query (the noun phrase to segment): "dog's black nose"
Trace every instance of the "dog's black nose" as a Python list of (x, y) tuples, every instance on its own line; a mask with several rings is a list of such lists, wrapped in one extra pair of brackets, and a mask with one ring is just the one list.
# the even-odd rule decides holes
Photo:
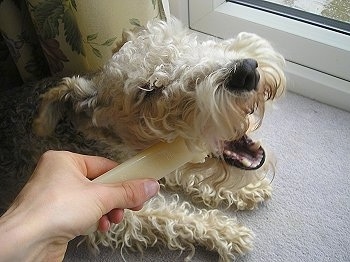
[(243, 59), (235, 62), (225, 84), (226, 89), (230, 91), (251, 91), (256, 88), (260, 78), (260, 76), (257, 69), (258, 65), (257, 61), (253, 59)]

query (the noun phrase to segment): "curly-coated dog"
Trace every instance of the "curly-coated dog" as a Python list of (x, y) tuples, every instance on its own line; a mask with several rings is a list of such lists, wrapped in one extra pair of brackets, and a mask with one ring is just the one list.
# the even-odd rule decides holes
[[(183, 137), (190, 147), (195, 147), (210, 153), (203, 163), (189, 163), (166, 176), (162, 182), (174, 195), (161, 196), (149, 201), (140, 212), (126, 211), (124, 220), (105, 234), (95, 233), (88, 237), (91, 244), (96, 247), (100, 244), (117, 248), (130, 248), (138, 251), (158, 243), (179, 250), (191, 249), (194, 254), (194, 246), (199, 245), (218, 252), (221, 260), (228, 261), (236, 254), (242, 254), (251, 248), (252, 232), (232, 218), (219, 211), (220, 206), (242, 210), (255, 208), (271, 195), (271, 186), (267, 176), (274, 171), (274, 163), (260, 144), (249, 138), (249, 134), (260, 126), (266, 103), (281, 95), (285, 87), (284, 58), (273, 49), (269, 42), (254, 34), (240, 33), (235, 38), (221, 41), (210, 40), (201, 42), (175, 20), (167, 22), (153, 21), (139, 31), (124, 33), (125, 42), (100, 71), (90, 75), (68, 77), (61, 79), (49, 79), (17, 91), (11, 98), (3, 96), (2, 110), (1, 201), (14, 195), (30, 174), (39, 156), (47, 149), (63, 149), (87, 154), (102, 155), (120, 162), (161, 141), (170, 142), (179, 137)], [(182, 192), (189, 196), (189, 201), (182, 201), (176, 193)], [(204, 204), (207, 208), (200, 209), (193, 204)], [(17, 184), (18, 188), (14, 189), (13, 184)]]

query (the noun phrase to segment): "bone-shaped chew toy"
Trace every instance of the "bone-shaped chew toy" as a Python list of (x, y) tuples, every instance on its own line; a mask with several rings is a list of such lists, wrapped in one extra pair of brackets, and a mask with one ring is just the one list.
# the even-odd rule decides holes
[[(93, 180), (93, 182), (102, 183), (115, 183), (129, 180), (147, 178), (160, 179), (188, 162), (196, 163), (204, 161), (207, 154), (206, 152), (196, 151), (190, 150), (182, 138), (178, 138), (170, 143), (161, 142), (145, 150), (102, 175)], [(97, 229), (98, 225), (96, 224), (87, 231), (86, 234), (94, 233)]]

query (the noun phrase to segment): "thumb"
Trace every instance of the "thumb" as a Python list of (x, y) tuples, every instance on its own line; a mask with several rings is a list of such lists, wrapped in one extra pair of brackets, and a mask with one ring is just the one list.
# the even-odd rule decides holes
[(97, 201), (99, 202), (102, 213), (106, 214), (113, 209), (131, 209), (136, 207), (141, 206), (148, 200), (157, 194), (159, 190), (159, 183), (155, 180), (145, 179), (140, 180), (133, 180), (125, 181), (120, 183), (112, 184), (99, 184), (96, 191)]

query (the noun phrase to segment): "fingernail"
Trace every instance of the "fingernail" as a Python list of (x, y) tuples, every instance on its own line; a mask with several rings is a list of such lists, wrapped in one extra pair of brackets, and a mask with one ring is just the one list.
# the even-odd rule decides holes
[(145, 192), (147, 196), (148, 198), (149, 196), (149, 198), (154, 196), (158, 193), (159, 189), (159, 184), (158, 182), (153, 180), (149, 180), (144, 183)]

